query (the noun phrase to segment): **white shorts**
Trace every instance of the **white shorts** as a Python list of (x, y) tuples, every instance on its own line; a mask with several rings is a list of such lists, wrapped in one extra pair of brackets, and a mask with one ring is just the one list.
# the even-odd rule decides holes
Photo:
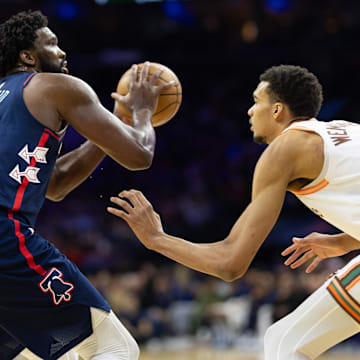
[(316, 291), (310, 296), (296, 309), (291, 313), (271, 326), (265, 334), (265, 360), (292, 360), (315, 359), (321, 354), (328, 349), (359, 332), (360, 332), (360, 256), (359, 255), (332, 276)]

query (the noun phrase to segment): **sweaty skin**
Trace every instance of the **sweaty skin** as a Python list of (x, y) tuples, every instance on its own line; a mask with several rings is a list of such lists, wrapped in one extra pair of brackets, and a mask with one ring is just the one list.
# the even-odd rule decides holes
[[(236, 222), (226, 238), (218, 242), (199, 244), (166, 234), (163, 229), (159, 215), (153, 209), (151, 205), (141, 192), (134, 190), (120, 192), (119, 197), (114, 197), (110, 200), (123, 209), (108, 207), (109, 212), (125, 220), (142, 243), (149, 249), (154, 250), (188, 267), (223, 279), (227, 281), (232, 281), (244, 275), (258, 250), (274, 226), (278, 218), (288, 189), (297, 190), (318, 177), (322, 169), (324, 161), (323, 142), (319, 135), (299, 130), (292, 130), (281, 134), (294, 119), (286, 104), (277, 102), (272, 104), (266, 91), (268, 83), (261, 81), (254, 93), (255, 104), (249, 109), (250, 123), (255, 139), (269, 144), (257, 163), (254, 174), (252, 189), (252, 200)], [(130, 201), (131, 205), (121, 198), (126, 198)]]

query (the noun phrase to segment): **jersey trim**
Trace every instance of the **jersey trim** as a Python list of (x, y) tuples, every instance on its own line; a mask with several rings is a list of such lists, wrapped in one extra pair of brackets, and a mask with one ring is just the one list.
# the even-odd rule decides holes
[(304, 189), (296, 190), (288, 190), (291, 192), (296, 195), (308, 195), (317, 192), (326, 187), (329, 183), (329, 181), (325, 179), (322, 180), (322, 181), (315, 185)]
[(338, 278), (335, 276), (328, 286), (327, 289), (334, 299), (339, 305), (345, 311), (355, 320), (360, 324), (360, 305), (345, 289)]
[(346, 289), (348, 291), (360, 281), (360, 264), (356, 263), (346, 272), (340, 276), (339, 275), (339, 280), (340, 278), (342, 284)]
[[(24, 177), (17, 191), (12, 209), (8, 211), (8, 218), (14, 222), (15, 234), (19, 241), (19, 247), (20, 251), (26, 259), (29, 267), (34, 270), (41, 275), (45, 275), (46, 271), (39, 265), (35, 264), (34, 260), (32, 255), (27, 248), (25, 242), (26, 240), (24, 234), (20, 230), (20, 222), (14, 218), (14, 213), (20, 209), (26, 188), (30, 181), (25, 177)], [(38, 147), (43, 147), (46, 143), (50, 135), (45, 129), (42, 135), (39, 140)], [(30, 162), (30, 166), (34, 167), (36, 163), (36, 159), (37, 158), (33, 157)]]
[(26, 79), (23, 84), (23, 88), (24, 86), (25, 88), (28, 83), (37, 73), (33, 73), (29, 75)]
[(61, 137), (57, 135), (49, 129), (47, 128), (45, 128), (44, 131), (46, 132), (55, 138), (55, 139), (60, 140), (61, 138)]

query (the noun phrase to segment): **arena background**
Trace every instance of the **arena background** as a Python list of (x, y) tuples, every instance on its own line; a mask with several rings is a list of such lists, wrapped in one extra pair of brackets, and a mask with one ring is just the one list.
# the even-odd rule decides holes
[[(110, 95), (122, 73), (132, 64), (148, 60), (166, 64), (178, 75), (183, 87), (183, 101), (180, 111), (170, 123), (158, 129), (156, 154), (151, 170), (130, 173), (107, 157), (89, 179), (60, 203), (46, 202), (38, 219), (37, 230), (60, 249), (83, 270), (109, 301), (116, 312), (145, 350), (143, 359), (161, 358), (186, 359), (232, 359), (248, 353), (251, 359), (262, 350), (262, 336), (267, 326), (290, 311), (323, 282), (328, 274), (342, 265), (347, 258), (327, 261), (314, 275), (305, 275), (304, 270), (290, 271), (282, 265), (280, 253), (290, 242), (292, 236), (303, 236), (313, 231), (328, 232), (336, 231), (300, 204), (292, 195), (288, 195), (279, 223), (266, 241), (246, 276), (230, 284), (186, 269), (144, 248), (135, 238), (124, 223), (105, 212), (109, 197), (124, 189), (135, 188), (143, 191), (161, 215), (167, 232), (198, 242), (208, 242), (223, 239), (250, 200), (252, 174), (256, 161), (265, 147), (253, 143), (248, 122), (247, 110), (252, 104), (252, 93), (258, 82), (259, 75), (270, 65), (293, 64), (305, 66), (317, 75), (324, 87), (325, 101), (319, 118), (358, 121), (359, 71), (360, 2), (335, 0), (222, 0), (218, 1), (78, 0), (0, 0), (0, 22), (22, 9), (41, 9), (49, 18), (49, 26), (58, 35), (60, 47), (66, 51), (71, 74), (82, 78), (94, 88), (104, 105), (111, 110), (113, 103)], [(359, 336), (330, 351), (328, 357), (337, 356), (344, 360), (358, 354)], [(63, 153), (72, 150), (85, 140), (70, 128), (64, 140)]]

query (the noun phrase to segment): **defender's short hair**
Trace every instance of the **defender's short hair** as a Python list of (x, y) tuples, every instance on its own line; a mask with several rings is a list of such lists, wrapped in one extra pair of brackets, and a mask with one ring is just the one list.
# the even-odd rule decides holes
[(47, 17), (43, 15), (40, 11), (33, 11), (29, 11), (21, 12), (12, 16), (5, 22), (0, 25), (0, 77), (4, 77), (7, 72), (14, 68), (18, 61), (20, 50), (28, 50), (34, 47), (34, 42), (36, 38), (36, 31), (41, 28), (46, 27), (48, 23)]
[(299, 66), (289, 65), (282, 65), (278, 66), (274, 66), (266, 70), (260, 77), (260, 81), (265, 81), (269, 83), (267, 90), (273, 102), (279, 101), (287, 104), (293, 116), (298, 117), (305, 117), (309, 118), (316, 117), (320, 110), (323, 100), (322, 87), (316, 76), (305, 68)]

